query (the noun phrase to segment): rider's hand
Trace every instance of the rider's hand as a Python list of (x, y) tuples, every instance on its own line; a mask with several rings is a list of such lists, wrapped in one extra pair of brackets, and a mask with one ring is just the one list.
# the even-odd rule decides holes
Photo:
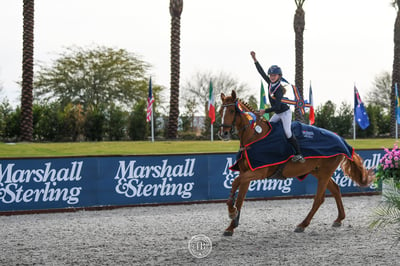
[(257, 61), (255, 52), (253, 51), (250, 52), (252, 59), (253, 57), (254, 62), (256, 62)]

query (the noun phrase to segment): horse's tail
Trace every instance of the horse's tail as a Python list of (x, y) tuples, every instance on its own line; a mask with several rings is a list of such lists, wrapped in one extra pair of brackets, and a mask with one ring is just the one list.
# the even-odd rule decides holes
[(356, 153), (354, 153), (353, 156), (353, 160), (352, 160), (347, 157), (345, 157), (343, 161), (341, 163), (341, 167), (345, 175), (349, 176), (350, 178), (360, 186), (363, 187), (369, 186), (373, 181), (375, 177), (375, 175), (373, 169), (371, 169), (367, 170), (363, 165), (363, 159)]

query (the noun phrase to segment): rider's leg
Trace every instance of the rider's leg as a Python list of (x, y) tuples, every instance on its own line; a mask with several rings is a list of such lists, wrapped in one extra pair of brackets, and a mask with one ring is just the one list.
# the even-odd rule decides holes
[(295, 150), (295, 155), (292, 159), (292, 161), (304, 163), (306, 161), (305, 160), (302, 155), (297, 140), (293, 134), (292, 135), (291, 127), (291, 123), (292, 113), (290, 109), (286, 111), (280, 114), (280, 115), (285, 133), (286, 137)]
[(305, 161), (305, 160), (301, 153), (300, 148), (298, 144), (297, 140), (293, 134), (288, 140), (289, 143), (294, 147), (295, 151), (295, 155), (292, 159), (292, 161), (304, 163)]

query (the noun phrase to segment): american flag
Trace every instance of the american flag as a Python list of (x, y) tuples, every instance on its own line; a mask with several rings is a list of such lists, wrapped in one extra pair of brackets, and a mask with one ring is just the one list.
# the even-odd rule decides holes
[(152, 107), (154, 100), (152, 93), (152, 85), (151, 78), (150, 76), (149, 85), (149, 92), (147, 100), (147, 110), (146, 121), (149, 122), (151, 121), (152, 111)]

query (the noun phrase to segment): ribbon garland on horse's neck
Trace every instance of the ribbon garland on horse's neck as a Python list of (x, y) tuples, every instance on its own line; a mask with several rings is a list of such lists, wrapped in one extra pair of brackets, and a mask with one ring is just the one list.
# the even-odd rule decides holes
[(254, 129), (256, 120), (256, 115), (252, 112), (248, 112), (244, 110), (239, 102), (240, 101), (236, 101), (236, 107), (239, 113), (243, 114), (248, 120), (249, 122), (249, 127), (250, 125), (252, 129)]
[[(242, 106), (243, 103), (236, 101), (236, 109), (239, 114), (243, 114), (248, 121), (248, 122), (249, 123), (239, 130), (239, 132), (242, 131), (241, 135), (242, 133), (243, 135), (247, 128), (251, 128), (253, 130), (253, 134), (252, 135), (248, 141), (252, 141), (256, 136), (257, 134), (258, 133), (254, 130), (257, 124), (257, 117), (253, 112), (249, 111), (245, 111)], [(246, 148), (243, 142), (242, 141), (242, 136), (240, 139), (240, 150), (242, 151), (246, 149)], [(245, 103), (244, 105), (248, 108), (249, 108)], [(260, 133), (262, 132), (257, 132)]]

